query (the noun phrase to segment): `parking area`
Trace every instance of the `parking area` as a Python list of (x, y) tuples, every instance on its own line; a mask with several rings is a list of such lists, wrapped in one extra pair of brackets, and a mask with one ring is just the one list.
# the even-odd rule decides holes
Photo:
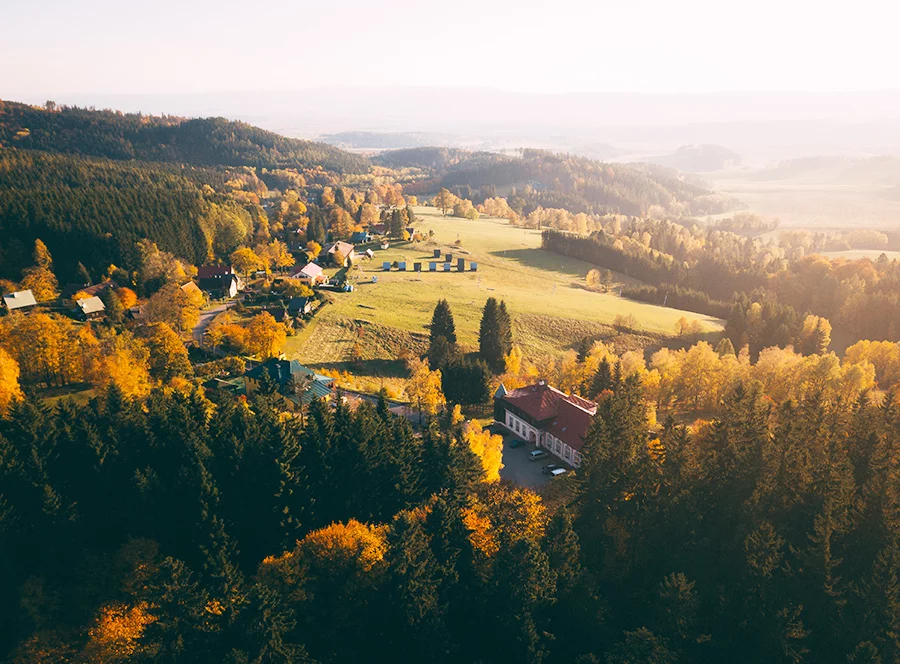
[(529, 460), (529, 454), (536, 449), (534, 445), (526, 443), (514, 449), (510, 443), (518, 437), (510, 433), (503, 426), (495, 425), (490, 428), (495, 433), (500, 435), (504, 438), (502, 459), (504, 466), (500, 472), (501, 479), (509, 480), (519, 485), (535, 489), (545, 486), (550, 480), (550, 476), (542, 474), (542, 469), (546, 464), (558, 462), (552, 454), (535, 461)]

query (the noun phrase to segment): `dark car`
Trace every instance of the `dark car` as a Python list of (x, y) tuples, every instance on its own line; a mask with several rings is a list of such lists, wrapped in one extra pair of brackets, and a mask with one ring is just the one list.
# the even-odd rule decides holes
[(550, 475), (553, 471), (561, 467), (557, 464), (551, 463), (544, 466), (542, 470), (542, 474), (546, 475)]
[(517, 448), (521, 447), (525, 444), (523, 440), (519, 439), (512, 439), (509, 444), (510, 449), (511, 448)]

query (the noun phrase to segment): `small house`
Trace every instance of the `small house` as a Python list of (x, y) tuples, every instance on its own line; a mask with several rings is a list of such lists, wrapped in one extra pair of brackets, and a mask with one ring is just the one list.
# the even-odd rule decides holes
[(96, 296), (83, 298), (76, 301), (75, 316), (81, 320), (91, 320), (105, 317), (105, 306), (101, 299)]
[(398, 267), (399, 271), (406, 271), (407, 267), (407, 263), (404, 261), (398, 263)]
[(435, 249), (433, 252), (433, 257), (436, 258), (440, 258), (441, 256), (441, 250), (439, 249)]
[(205, 266), (198, 268), (197, 281), (199, 288), (214, 297), (223, 298), (233, 298), (245, 287), (243, 282), (231, 266)]
[(375, 257), (374, 256), (374, 251), (371, 249), (366, 249), (364, 253), (365, 257), (370, 259)]
[(446, 272), (450, 272), (451, 270), (451, 263), (449, 262), (445, 262), (443, 265), (443, 271)]
[(446, 253), (445, 256), (445, 262), (450, 263), (452, 262), (453, 258), (453, 254), (451, 253)]
[(76, 306), (74, 296), (79, 293), (84, 293), (90, 296), (101, 296), (106, 290), (118, 288), (118, 284), (111, 280), (107, 280), (98, 284), (91, 285), (87, 284), (77, 284), (71, 283), (66, 285), (62, 290), (60, 295), (64, 306), (71, 308)]
[(332, 396), (334, 379), (317, 373), (294, 360), (277, 359), (273, 358), (248, 371), (244, 375), (247, 394), (252, 394), (259, 389), (261, 381), (268, 379), (276, 384), (279, 393), (283, 396), (288, 407), (294, 407), (308, 403), (314, 398), (327, 399)]
[(421, 272), (422, 270), (422, 263), (420, 262), (415, 262), (414, 265), (414, 272)]
[(290, 278), (303, 282), (311, 287), (323, 283), (326, 279), (322, 267), (314, 263), (310, 262), (300, 269), (290, 275)]
[(457, 271), (462, 272), (465, 270), (465, 259), (461, 258), (457, 258)]
[(324, 253), (328, 256), (333, 263), (338, 264), (342, 267), (347, 267), (353, 263), (356, 257), (354, 250), (354, 245), (347, 242), (339, 241), (333, 243), (327, 247)]
[(382, 267), (383, 271), (390, 271), (391, 269), (391, 263), (386, 261), (382, 263)]
[(387, 228), (386, 224), (382, 223), (377, 223), (369, 226), (369, 230), (372, 235), (377, 235), (382, 236), (387, 232)]
[(477, 262), (470, 262), (470, 271), (477, 271), (478, 266)]
[(313, 298), (309, 297), (295, 297), (290, 300), (288, 307), (288, 314), (293, 317), (310, 313), (312, 310), (312, 306)]
[(372, 241), (372, 236), (369, 232), (365, 231), (358, 231), (351, 234), (350, 242), (354, 244), (364, 244)]
[(434, 273), (437, 269), (437, 263), (435, 262), (429, 262), (429, 271)]
[(18, 312), (25, 313), (36, 307), (37, 303), (31, 290), (24, 290), (7, 294), (3, 296), (3, 308), (7, 313)]

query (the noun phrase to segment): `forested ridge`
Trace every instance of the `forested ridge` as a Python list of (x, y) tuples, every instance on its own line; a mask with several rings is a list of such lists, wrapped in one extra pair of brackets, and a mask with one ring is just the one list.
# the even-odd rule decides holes
[(326, 144), (285, 137), (242, 122), (220, 118), (186, 119), (169, 116), (159, 117), (74, 107), (46, 108), (0, 100), (0, 146), (128, 160), (180, 163), (204, 166), (249, 166), (267, 168), (304, 168), (317, 166), (339, 173), (362, 173), (369, 169), (368, 160)]
[(540, 150), (524, 149), (520, 157), (483, 152), (476, 153), (446, 148), (415, 148), (387, 152), (375, 158), (375, 162), (395, 168), (419, 168), (425, 171), (422, 181), (404, 186), (411, 193), (432, 193), (443, 187), (460, 197), (480, 204), (486, 198), (494, 196), (497, 189), (515, 186), (515, 193), (510, 198), (520, 197), (524, 200), (517, 214), (526, 215), (537, 208), (563, 208), (572, 213), (605, 214), (611, 212), (636, 215), (644, 214), (652, 206), (686, 214), (706, 214), (727, 211), (734, 201), (718, 195), (702, 185), (687, 181), (677, 171), (650, 164), (608, 164), (577, 156), (556, 154)]
[(57, 260), (61, 275), (71, 276), (78, 262), (102, 271), (111, 263), (130, 266), (137, 264), (136, 242), (147, 237), (162, 247), (193, 262), (203, 262), (208, 252), (199, 221), (206, 203), (199, 182), (223, 182), (223, 174), (209, 170), (200, 172), (175, 166), (129, 163), (39, 152), (0, 148), (0, 254), (0, 276), (14, 279), (28, 262), (35, 239), (43, 238)]

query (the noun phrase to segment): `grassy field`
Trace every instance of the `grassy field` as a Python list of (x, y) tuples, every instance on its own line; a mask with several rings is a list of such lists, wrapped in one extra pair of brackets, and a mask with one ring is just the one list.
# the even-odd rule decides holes
[[(375, 249), (375, 259), (360, 262), (348, 272), (357, 289), (352, 293), (334, 293), (334, 303), (325, 306), (308, 327), (287, 342), (286, 355), (317, 368), (351, 371), (357, 375), (375, 377), (380, 381), (403, 376), (395, 358), (404, 353), (421, 354), (427, 347), (428, 324), (438, 298), (446, 298), (454, 311), (460, 345), (466, 350), (477, 349), (477, 331), (484, 302), (489, 296), (505, 299), (514, 320), (515, 341), (528, 358), (562, 354), (585, 336), (611, 336), (615, 331), (610, 327), (618, 315), (634, 315), (642, 332), (671, 335), (680, 316), (699, 320), (711, 336), (721, 332), (722, 320), (587, 291), (582, 286), (589, 264), (540, 250), (540, 231), (514, 227), (502, 220), (487, 218), (472, 221), (442, 216), (432, 208), (417, 207), (418, 229), (434, 232), (434, 239), (419, 244), (399, 243), (386, 250)], [(478, 263), (478, 272), (455, 272), (445, 273), (412, 273), (412, 262), (422, 262), (426, 271), (435, 248)], [(382, 272), (382, 262), (408, 261), (408, 272)], [(363, 359), (351, 368), (347, 361), (352, 348), (358, 345)]]

